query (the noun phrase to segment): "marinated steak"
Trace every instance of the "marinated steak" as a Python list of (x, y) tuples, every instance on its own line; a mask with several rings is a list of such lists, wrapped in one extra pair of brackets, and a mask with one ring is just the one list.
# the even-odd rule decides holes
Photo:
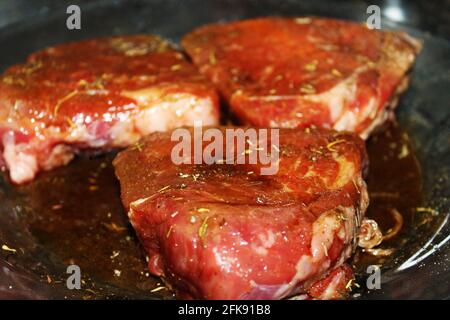
[(89, 40), (55, 46), (30, 55), (25, 63), (10, 67), (0, 77), (0, 149), (13, 182), (20, 183), (32, 180), (38, 170), (47, 170), (70, 161), (76, 151), (82, 149), (94, 149), (101, 150), (124, 147), (136, 142), (140, 137), (154, 131), (161, 131), (185, 125), (192, 125), (194, 120), (202, 120), (205, 125), (216, 125), (218, 120), (218, 103), (215, 91), (185, 58), (165, 41), (153, 35), (136, 35)]
[(200, 70), (213, 81), (227, 100), (235, 114), (245, 123), (262, 127), (303, 127), (312, 125), (355, 132), (366, 139), (371, 131), (387, 119), (396, 105), (398, 96), (408, 86), (408, 73), (422, 44), (403, 32), (395, 32), (370, 30), (361, 24), (330, 19), (302, 17), (298, 18), (263, 18), (201, 27), (186, 35), (182, 41), (182, 45)]
[[(299, 294), (304, 298), (340, 298), (345, 292), (345, 288), (352, 275), (345, 263), (356, 243), (356, 235), (368, 203), (368, 196), (362, 174), (367, 160), (363, 141), (355, 135), (323, 129), (280, 129), (278, 172), (274, 175), (260, 175), (260, 164), (227, 164), (219, 159), (212, 164), (174, 164), (171, 152), (178, 142), (171, 141), (171, 134), (158, 132), (145, 137), (135, 146), (120, 153), (114, 160), (115, 171), (121, 186), (121, 197), (130, 219), (148, 255), (148, 265), (152, 274), (163, 277), (168, 285), (185, 296), (207, 299), (279, 299)], [(270, 137), (268, 145), (274, 142)], [(204, 149), (209, 143), (203, 142)]]

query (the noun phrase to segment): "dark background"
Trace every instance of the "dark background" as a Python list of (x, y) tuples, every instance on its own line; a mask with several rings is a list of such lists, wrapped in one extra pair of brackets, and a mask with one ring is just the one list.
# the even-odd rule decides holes
[[(412, 27), (426, 31), (443, 38), (450, 39), (450, 0), (369, 0), (316, 0), (317, 4), (323, 6), (323, 3), (327, 3), (330, 7), (342, 6), (343, 10), (350, 4), (353, 6), (357, 5), (362, 8), (361, 12), (371, 4), (379, 5), (382, 10), (382, 19), (385, 18), (408, 27)], [(129, 2), (131, 6), (136, 6), (149, 1), (141, 0), (102, 0), (98, 1), (90, 0), (9, 0), (0, 0), (0, 28), (12, 24), (17, 23), (27, 17), (31, 18), (37, 16), (50, 16), (57, 11), (65, 11), (68, 5), (73, 4), (80, 5), (83, 11), (83, 6), (89, 6), (100, 3), (118, 3)], [(242, 1), (238, 0), (219, 0), (225, 4), (232, 4), (239, 7)], [(280, 0), (278, 5), (282, 6), (287, 3), (292, 2), (302, 3), (302, 0)], [(200, 1), (183, 0), (179, 0), (185, 4)], [(253, 2), (263, 4), (264, 0), (254, 0)], [(210, 0), (199, 0), (202, 1), (212, 1)], [(401, 13), (399, 17), (396, 13)], [(349, 15), (353, 14), (349, 11)], [(157, 2), (162, 0), (152, 1)]]

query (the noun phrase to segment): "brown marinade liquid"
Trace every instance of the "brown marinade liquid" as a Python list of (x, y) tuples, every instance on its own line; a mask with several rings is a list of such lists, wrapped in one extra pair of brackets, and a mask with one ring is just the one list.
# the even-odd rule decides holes
[[(30, 221), (32, 235), (52, 256), (55, 261), (60, 261), (63, 265), (76, 264), (80, 266), (85, 286), (91, 288), (86, 293), (86, 298), (104, 297), (107, 290), (112, 287), (124, 294), (117, 294), (118, 298), (153, 296), (163, 298), (169, 298), (173, 296), (168, 290), (160, 288), (164, 283), (148, 274), (145, 257), (121, 204), (119, 185), (115, 178), (111, 162), (115, 155), (111, 154), (106, 156), (78, 158), (67, 166), (43, 173), (31, 184), (20, 188), (28, 198), (33, 217)], [(394, 123), (390, 123), (371, 138), (367, 144), (370, 163), (370, 170), (367, 178), (370, 200), (367, 216), (377, 221), (384, 233), (393, 227), (395, 222), (389, 210), (395, 208), (403, 217), (404, 223), (400, 234), (382, 244), (387, 248), (398, 248), (404, 241), (413, 222), (415, 209), (421, 202), (421, 179), (419, 165), (409, 144), (407, 134)], [(358, 252), (355, 257), (354, 264), (359, 267), (372, 263), (381, 263), (385, 258), (372, 256)]]

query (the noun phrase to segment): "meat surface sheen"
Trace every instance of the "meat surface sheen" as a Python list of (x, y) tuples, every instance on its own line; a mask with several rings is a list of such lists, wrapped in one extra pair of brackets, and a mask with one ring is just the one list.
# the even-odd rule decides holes
[(293, 18), (263, 18), (203, 26), (186, 35), (182, 41), (182, 45), (200, 70), (213, 81), (227, 100), (235, 114), (246, 124), (263, 127), (282, 127), (293, 128), (313, 125), (358, 133), (363, 138), (367, 138), (372, 130), (387, 119), (396, 105), (399, 94), (406, 89), (408, 82), (407, 72), (411, 67), (421, 46), (419, 41), (401, 32), (370, 30), (365, 25), (344, 21), (310, 17)]
[(161, 131), (192, 124), (194, 120), (201, 120), (206, 125), (216, 125), (218, 121), (218, 101), (215, 91), (186, 59), (166, 41), (151, 35), (134, 35), (88, 40), (54, 46), (30, 55), (25, 63), (12, 66), (0, 76), (0, 147), (12, 181), (16, 183), (22, 183), (31, 180), (39, 170), (46, 170), (69, 162), (76, 150), (88, 148), (100, 150), (125, 147), (135, 142), (144, 135), (154, 131)]
[[(212, 164), (174, 164), (171, 159), (171, 151), (177, 142), (172, 142), (170, 133), (154, 133), (142, 139), (138, 145), (120, 153), (114, 161), (115, 170), (121, 186), (121, 197), (130, 219), (148, 255), (148, 265), (152, 274), (163, 277), (167, 284), (185, 296), (204, 299), (280, 299), (299, 294), (307, 298), (341, 298), (351, 275), (344, 263), (354, 249), (358, 228), (368, 204), (368, 196), (362, 174), (367, 160), (363, 141), (354, 134), (337, 132), (332, 130), (307, 128), (303, 129), (279, 129), (279, 166), (276, 175), (260, 175), (260, 164), (224, 164), (222, 160)], [(203, 142), (204, 149), (209, 143)]]

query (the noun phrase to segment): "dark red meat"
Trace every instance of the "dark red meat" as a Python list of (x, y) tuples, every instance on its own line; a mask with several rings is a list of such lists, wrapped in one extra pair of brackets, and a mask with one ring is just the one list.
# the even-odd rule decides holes
[(356, 132), (365, 139), (372, 130), (386, 120), (395, 106), (399, 93), (407, 88), (407, 73), (414, 61), (421, 44), (404, 33), (370, 30), (361, 24), (330, 19), (302, 17), (298, 18), (265, 18), (204, 26), (197, 29), (185, 36), (182, 42), (184, 48), (201, 71), (213, 81), (228, 101), (235, 114), (245, 123), (262, 127), (303, 127), (312, 125)]
[(149, 268), (152, 274), (163, 277), (168, 284), (183, 294), (196, 298), (213, 299), (278, 299), (300, 294), (315, 298), (340, 298), (351, 275), (343, 264), (351, 254), (356, 242), (356, 234), (368, 203), (366, 186), (362, 178), (362, 171), (366, 164), (366, 156), (363, 141), (351, 134), (325, 130), (326, 129), (280, 129), (280, 155), (279, 170), (276, 175), (260, 175), (259, 165), (241, 164), (221, 164), (175, 165), (171, 159), (171, 152), (176, 143), (171, 141), (170, 133), (154, 133), (142, 139), (138, 148), (130, 148), (117, 156), (114, 162), (117, 177), (120, 181), (123, 204), (149, 258)]
[(13, 182), (20, 183), (31, 180), (39, 170), (46, 170), (68, 162), (73, 156), (75, 150), (84, 148), (105, 149), (124, 147), (136, 142), (140, 137), (154, 131), (161, 131), (185, 125), (192, 125), (194, 120), (202, 120), (204, 124), (215, 125), (218, 120), (218, 104), (215, 91), (183, 56), (172, 48), (168, 42), (151, 35), (136, 35), (89, 40), (55, 46), (30, 55), (25, 63), (13, 66), (0, 76), (0, 147)]

